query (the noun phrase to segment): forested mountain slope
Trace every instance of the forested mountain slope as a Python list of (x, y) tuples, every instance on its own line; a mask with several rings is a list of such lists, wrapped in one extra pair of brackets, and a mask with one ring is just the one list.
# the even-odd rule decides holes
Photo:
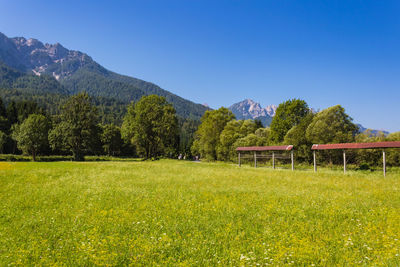
[[(50, 114), (58, 114), (59, 108), (70, 95), (68, 91), (54, 78), (45, 74), (39, 76), (22, 72), (12, 68), (0, 62), (0, 96), (6, 105), (11, 102), (30, 101), (36, 102)], [(126, 103), (115, 99), (99, 96), (93, 96), (92, 100), (99, 110), (99, 114), (103, 123), (113, 123), (120, 124), (126, 111)]]
[[(167, 101), (173, 104), (178, 114), (183, 117), (196, 119), (200, 118), (207, 109), (207, 107), (192, 102), (163, 89), (156, 85), (142, 80), (118, 74), (108, 70), (103, 67), (86, 54), (79, 51), (68, 50), (59, 43), (53, 44), (44, 44), (35, 39), (26, 39), (22, 37), (9, 38), (0, 32), (0, 60), (6, 65), (26, 73), (32, 73), (42, 76), (45, 74), (54, 78), (54, 80), (48, 80), (48, 84), (57, 80), (63, 87), (54, 84), (55, 91), (50, 92), (52, 88), (44, 88), (43, 92), (48, 93), (66, 94), (70, 95), (78, 92), (85, 91), (95, 97), (112, 98), (126, 104), (132, 101), (138, 101), (143, 95), (155, 94), (166, 97)], [(10, 84), (7, 80), (2, 78), (0, 84), (5, 83), (9, 85), (0, 87), (5, 88), (10, 88)], [(22, 85), (17, 87), (21, 89), (27, 88)], [(21, 74), (9, 73), (12, 76)], [(60, 88), (66, 92), (59, 92)], [(32, 79), (30, 75), (28, 79)], [(14, 88), (18, 85), (13, 85)]]

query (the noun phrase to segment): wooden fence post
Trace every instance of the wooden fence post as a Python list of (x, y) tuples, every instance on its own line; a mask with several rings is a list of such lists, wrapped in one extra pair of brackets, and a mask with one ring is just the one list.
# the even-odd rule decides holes
[(273, 169), (275, 169), (275, 155), (273, 151), (272, 153), (272, 157), (273, 165)]
[(346, 174), (346, 153), (344, 149), (343, 151), (343, 155), (344, 169), (344, 174)]
[(383, 151), (383, 169), (384, 177), (386, 177), (386, 154), (384, 149)]
[(241, 154), (239, 151), (238, 156), (238, 164), (240, 168), (241, 165)]
[(254, 155), (254, 160), (255, 168), (257, 168), (257, 153), (255, 150)]
[(314, 149), (313, 154), (314, 168), (314, 172), (317, 172), (316, 157), (316, 152)]
[(293, 172), (294, 170), (294, 153), (292, 149), (291, 154), (291, 166)]

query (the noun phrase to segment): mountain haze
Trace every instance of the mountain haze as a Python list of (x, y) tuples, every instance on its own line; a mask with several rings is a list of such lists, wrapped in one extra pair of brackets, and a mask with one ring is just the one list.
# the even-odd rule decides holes
[(32, 73), (38, 76), (46, 75), (52, 77), (59, 82), (65, 91), (69, 95), (84, 91), (88, 92), (92, 96), (99, 97), (112, 98), (125, 103), (132, 101), (137, 101), (144, 95), (154, 94), (166, 97), (167, 101), (174, 105), (179, 116), (199, 119), (208, 108), (200, 104), (196, 104), (161, 88), (155, 84), (131, 77), (118, 74), (103, 67), (86, 54), (79, 51), (69, 50), (58, 43), (54, 44), (44, 44), (38, 40), (21, 37), (9, 38), (0, 32), (0, 61), (6, 65), (24, 73)]

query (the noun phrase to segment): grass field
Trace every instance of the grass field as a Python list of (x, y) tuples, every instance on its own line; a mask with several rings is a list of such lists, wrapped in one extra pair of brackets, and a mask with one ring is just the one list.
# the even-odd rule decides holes
[(221, 163), (201, 163), (167, 160), (150, 162), (44, 162), (0, 163), (0, 265), (98, 265), (213, 265), (235, 266), (242, 265), (400, 265), (400, 176), (398, 172), (392, 172), (384, 179), (381, 172), (372, 173), (350, 172), (347, 176), (338, 171), (321, 170), (317, 175), (310, 171), (273, 170), (264, 168), (238, 167), (234, 165)]

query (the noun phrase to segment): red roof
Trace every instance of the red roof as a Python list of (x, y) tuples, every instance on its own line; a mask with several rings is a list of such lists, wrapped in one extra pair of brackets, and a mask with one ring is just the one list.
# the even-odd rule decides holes
[(235, 150), (238, 151), (280, 151), (284, 150), (289, 151), (293, 149), (293, 145), (286, 145), (284, 146), (259, 146), (243, 147), (239, 147)]
[(400, 141), (388, 141), (386, 142), (363, 143), (351, 143), (331, 144), (314, 144), (311, 149), (314, 150), (320, 150), (341, 149), (358, 149), (379, 148), (400, 148)]

